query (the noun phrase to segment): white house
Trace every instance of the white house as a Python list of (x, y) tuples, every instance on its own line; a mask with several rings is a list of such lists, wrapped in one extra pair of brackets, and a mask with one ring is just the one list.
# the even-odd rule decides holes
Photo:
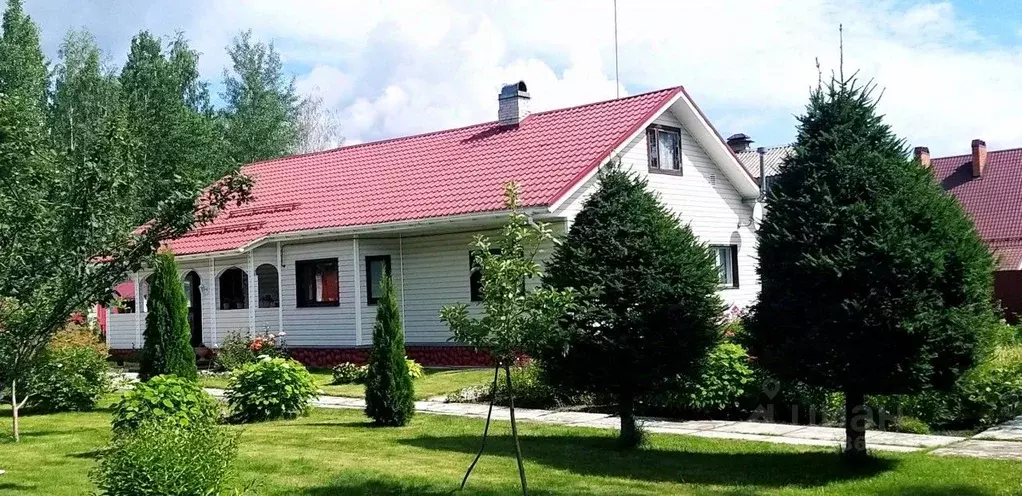
[[(521, 83), (505, 86), (500, 95), (497, 121), (460, 128), (253, 163), (242, 170), (256, 180), (251, 203), (224, 211), (215, 222), (172, 242), (190, 300), (194, 345), (216, 348), (228, 331), (287, 332), (287, 343), (297, 358), (318, 366), (360, 358), (370, 342), (380, 275), (389, 271), (398, 290), (409, 355), (426, 364), (468, 365), (484, 358), (449, 342), (450, 332), (439, 319), (440, 307), (455, 302), (469, 302), (479, 295), (470, 266), (470, 242), (476, 233), (495, 230), (503, 223), (502, 184), (513, 179), (521, 184), (523, 209), (536, 220), (550, 223), (564, 233), (594, 187), (597, 169), (617, 157), (622, 165), (649, 179), (649, 184), (696, 234), (719, 253), (722, 298), (728, 303), (746, 307), (758, 294), (753, 213), (759, 191), (756, 183), (682, 87), (564, 109), (530, 114), (527, 87)], [(106, 315), (108, 343), (115, 354), (127, 354), (141, 346), (145, 317), (145, 272), (132, 275), (134, 284), (119, 285), (122, 296), (143, 303)]]

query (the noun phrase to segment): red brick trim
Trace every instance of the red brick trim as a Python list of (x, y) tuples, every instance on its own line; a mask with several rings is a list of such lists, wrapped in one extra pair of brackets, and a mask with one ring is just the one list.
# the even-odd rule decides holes
[[(406, 347), (407, 356), (421, 365), (429, 367), (479, 367), (492, 365), (493, 361), (488, 353), (464, 346), (433, 346), (411, 345)], [(317, 367), (328, 368), (343, 362), (352, 362), (358, 364), (366, 364), (371, 347), (292, 347), (287, 349), (292, 357), (309, 367)], [(111, 349), (110, 354), (116, 361), (137, 361), (140, 349)]]

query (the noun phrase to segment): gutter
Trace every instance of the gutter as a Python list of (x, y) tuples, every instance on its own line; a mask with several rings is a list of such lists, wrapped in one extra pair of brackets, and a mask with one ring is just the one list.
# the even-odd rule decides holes
[[(267, 243), (301, 241), (315, 239), (394, 232), (417, 228), (449, 225), (462, 222), (468, 223), (504, 219), (510, 212), (506, 210), (500, 210), (478, 214), (470, 214), (384, 223), (326, 228), (270, 234), (256, 239), (235, 249), (212, 252), (205, 252), (178, 256), (177, 260), (187, 260), (204, 259), (212, 257), (225, 257), (242, 255)], [(550, 214), (549, 207), (534, 207), (523, 210), (531, 222), (534, 216), (541, 218), (557, 218)]]

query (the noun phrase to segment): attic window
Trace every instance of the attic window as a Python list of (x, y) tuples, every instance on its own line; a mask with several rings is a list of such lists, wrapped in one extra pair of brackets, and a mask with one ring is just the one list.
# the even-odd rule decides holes
[(654, 172), (681, 175), (681, 132), (679, 128), (654, 124), (647, 128), (647, 136), (649, 163), (649, 171)]

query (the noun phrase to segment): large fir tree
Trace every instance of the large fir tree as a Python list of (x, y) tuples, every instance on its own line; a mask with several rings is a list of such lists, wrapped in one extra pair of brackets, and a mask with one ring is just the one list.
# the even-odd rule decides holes
[(871, 85), (860, 86), (854, 78), (832, 77), (830, 82), (812, 91), (805, 113), (799, 119), (798, 134), (792, 155), (786, 160), (766, 202), (766, 214), (759, 232), (759, 270), (763, 290), (747, 324), (752, 340), (750, 354), (782, 380), (795, 380), (844, 392), (846, 404), (846, 452), (856, 458), (865, 454), (865, 394), (912, 394), (928, 388), (949, 388), (977, 359), (994, 318), (991, 303), (992, 258), (958, 203), (941, 189), (928, 170), (908, 160), (906, 147), (877, 113)]
[(386, 426), (404, 426), (414, 414), (414, 388), (406, 360), (404, 336), (397, 300), (390, 278), (385, 276), (381, 282), (382, 295), (377, 302), (377, 315), (373, 330), (373, 343), (366, 380), (366, 415), (374, 420), (376, 424)]
[(149, 292), (146, 322), (139, 374), (139, 378), (144, 381), (159, 375), (174, 375), (184, 378), (193, 379), (197, 377), (197, 371), (194, 351), (190, 343), (190, 334), (187, 301), (174, 257), (169, 252), (157, 255), (153, 274), (148, 278)]
[(564, 334), (552, 340), (541, 354), (541, 361), (550, 380), (564, 388), (616, 396), (621, 420), (620, 441), (629, 448), (641, 440), (636, 428), (634, 413), (636, 401), (676, 377), (691, 373), (718, 339), (723, 306), (716, 293), (720, 278), (711, 252), (646, 187), (646, 183), (613, 165), (601, 172), (598, 189), (585, 202), (563, 243), (556, 248), (544, 281), (555, 288), (574, 288), (580, 292), (579, 307), (562, 320)]
[(232, 158), (243, 164), (282, 156), (293, 152), (299, 145), (299, 119), (301, 102), (297, 95), (293, 79), (285, 76), (280, 58), (272, 43), (268, 44), (253, 41), (250, 30), (239, 34), (227, 50), (232, 62), (232, 71), (224, 71), (225, 90), (222, 96), (227, 107), (223, 111), (227, 128), (227, 138), (230, 143)]

